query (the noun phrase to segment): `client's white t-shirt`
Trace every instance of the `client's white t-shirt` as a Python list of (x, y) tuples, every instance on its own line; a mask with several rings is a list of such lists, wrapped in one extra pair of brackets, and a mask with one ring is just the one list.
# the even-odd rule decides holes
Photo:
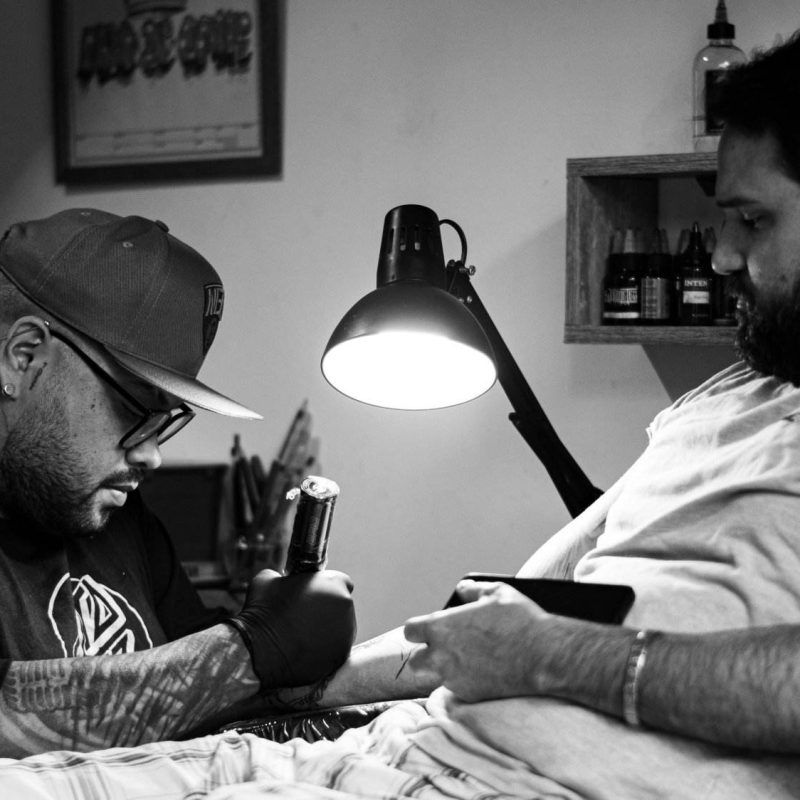
[[(596, 540), (596, 546), (579, 560), (573, 574), (576, 580), (633, 585), (637, 598), (624, 624), (636, 627), (687, 632), (800, 621), (800, 389), (737, 364), (721, 372), (659, 414), (649, 428), (649, 447), (614, 488), (569, 525), (570, 535), (552, 541)], [(747, 753), (660, 733), (631, 729), (622, 722), (578, 706), (546, 698), (518, 698), (463, 705), (441, 689), (436, 697), (443, 718), (462, 723), (482, 740), (528, 764), (533, 770), (559, 782), (580, 797), (614, 800), (647, 798), (737, 800), (800, 797), (800, 759)], [(518, 574), (535, 571), (536, 556)]]

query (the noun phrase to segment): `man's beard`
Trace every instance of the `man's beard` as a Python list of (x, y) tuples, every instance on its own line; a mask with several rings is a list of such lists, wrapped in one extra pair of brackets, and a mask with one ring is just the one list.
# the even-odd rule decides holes
[(54, 393), (37, 407), (28, 409), (9, 434), (0, 455), (0, 505), (4, 515), (26, 531), (66, 538), (89, 536), (103, 531), (110, 516), (110, 510), (95, 511), (91, 503), (93, 491), (98, 488), (70, 441), (68, 421), (58, 397)]
[(733, 273), (730, 277), (730, 291), (742, 300), (737, 306), (738, 327), (736, 341), (738, 351), (743, 360), (756, 371), (790, 382), (796, 386), (800, 386), (800, 278), (795, 280), (789, 297), (765, 297), (762, 293), (757, 295), (755, 288), (747, 275)]

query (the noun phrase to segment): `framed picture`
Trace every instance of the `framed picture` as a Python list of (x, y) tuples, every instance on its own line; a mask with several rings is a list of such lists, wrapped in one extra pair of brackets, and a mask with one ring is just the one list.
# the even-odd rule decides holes
[(280, 65), (279, 0), (52, 0), (54, 75), (56, 180), (64, 185), (274, 175), (281, 172)]

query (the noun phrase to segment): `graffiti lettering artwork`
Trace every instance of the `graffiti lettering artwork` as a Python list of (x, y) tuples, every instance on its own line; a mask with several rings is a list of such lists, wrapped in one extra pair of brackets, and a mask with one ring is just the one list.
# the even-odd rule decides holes
[[(281, 15), (279, 0), (60, 0), (52, 3), (57, 181), (65, 183), (138, 182), (281, 174), (280, 43)], [(213, 323), (208, 322), (208, 334), (213, 336)]]
[(101, 23), (85, 26), (81, 31), (78, 64), (78, 77), (85, 85), (95, 79), (101, 84), (113, 80), (124, 82), (137, 70), (147, 77), (156, 77), (166, 74), (178, 63), (186, 75), (198, 75), (210, 67), (234, 73), (246, 71), (251, 63), (253, 23), (251, 14), (247, 12), (218, 10), (214, 15), (198, 15), (186, 14), (177, 26), (171, 17), (152, 17), (136, 25), (128, 19), (118, 23)]

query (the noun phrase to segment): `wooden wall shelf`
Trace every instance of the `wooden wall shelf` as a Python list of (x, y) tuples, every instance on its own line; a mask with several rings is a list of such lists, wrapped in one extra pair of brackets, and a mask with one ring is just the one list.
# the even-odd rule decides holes
[(567, 159), (567, 181), (566, 306), (564, 342), (713, 345), (725, 345), (733, 342), (733, 327), (631, 326), (602, 325), (602, 306), (603, 284), (611, 235), (616, 228), (638, 228), (649, 231), (662, 226), (660, 202), (661, 186), (667, 179), (679, 179), (678, 184), (696, 192), (698, 183), (706, 196), (713, 196), (716, 167), (716, 153), (685, 153), (656, 155)]
[(626, 326), (604, 325), (565, 325), (564, 341), (568, 343), (640, 344), (644, 345), (663, 344), (697, 345), (704, 346), (726, 346), (734, 344), (736, 326)]

